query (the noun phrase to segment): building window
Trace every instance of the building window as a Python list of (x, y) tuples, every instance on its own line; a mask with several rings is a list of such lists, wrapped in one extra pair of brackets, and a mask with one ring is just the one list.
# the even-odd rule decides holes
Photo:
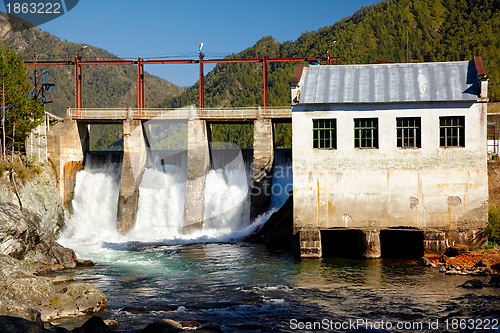
[(320, 149), (337, 149), (336, 124), (336, 119), (313, 119), (313, 148)]
[(378, 148), (378, 118), (364, 118), (362, 119), (354, 119), (355, 130), (354, 133), (355, 144), (355, 148), (370, 148), (374, 149)]
[(465, 116), (448, 116), (446, 117), (440, 117), (440, 147), (465, 147)]
[(396, 118), (397, 138), (397, 147), (404, 148), (421, 148), (421, 117), (402, 117), (400, 118)]

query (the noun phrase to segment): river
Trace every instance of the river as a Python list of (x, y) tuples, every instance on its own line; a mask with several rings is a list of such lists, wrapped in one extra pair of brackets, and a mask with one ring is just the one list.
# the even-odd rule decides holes
[[(88, 282), (100, 288), (108, 298), (107, 309), (99, 314), (105, 319), (116, 319), (120, 325), (117, 331), (126, 332), (142, 328), (157, 319), (167, 318), (182, 322), (195, 321), (201, 324), (215, 322), (220, 324), (224, 332), (312, 332), (316, 331), (349, 332), (369, 331), (374, 332), (473, 332), (467, 328), (491, 323), (488, 331), (500, 332), (500, 292), (498, 288), (467, 289), (458, 287), (472, 277), (464, 276), (446, 276), (432, 268), (419, 267), (413, 260), (295, 259), (290, 254), (270, 251), (261, 246), (238, 241), (240, 236), (251, 232), (266, 216), (251, 225), (248, 220), (248, 168), (233, 168), (209, 174), (206, 180), (212, 191), (206, 199), (211, 222), (218, 220), (219, 224), (210, 224), (198, 234), (187, 236), (180, 233), (185, 175), (173, 167), (152, 168), (146, 171), (141, 188), (141, 200), (136, 228), (126, 235), (119, 234), (115, 229), (119, 166), (107, 163), (91, 166), (78, 173), (73, 204), (75, 211), (60, 240), (61, 244), (75, 249), (80, 259), (90, 259), (97, 263), (95, 267), (78, 269), (71, 272), (81, 282)], [(60, 320), (63, 326), (70, 328), (80, 325), (85, 318)], [(489, 277), (479, 277), (486, 284)]]

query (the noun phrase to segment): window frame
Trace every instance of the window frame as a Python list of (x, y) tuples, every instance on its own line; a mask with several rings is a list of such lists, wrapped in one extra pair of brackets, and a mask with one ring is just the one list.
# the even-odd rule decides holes
[(422, 148), (421, 139), (421, 117), (396, 117), (396, 147), (403, 149), (418, 149)]
[[(461, 148), (465, 147), (465, 116), (439, 116), (439, 142), (440, 148)], [(447, 124), (447, 119), (449, 121)]]
[[(379, 118), (354, 118), (354, 149), (379, 149)], [(369, 121), (372, 124), (368, 124)], [(371, 135), (365, 135), (369, 133)]]
[[(337, 118), (319, 118), (317, 119), (313, 119), (313, 149), (324, 150), (337, 150)], [(329, 146), (324, 144), (329, 141)], [(328, 121), (329, 125), (326, 125)]]

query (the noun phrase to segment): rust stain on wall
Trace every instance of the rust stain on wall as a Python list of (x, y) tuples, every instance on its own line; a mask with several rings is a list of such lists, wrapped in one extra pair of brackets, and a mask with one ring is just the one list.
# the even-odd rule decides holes
[(74, 189), (76, 181), (76, 176), (77, 172), (83, 169), (83, 162), (70, 161), (64, 165), (64, 198), (63, 202), (65, 207), (67, 208), (70, 213), (72, 213), (72, 207), (71, 202), (73, 198), (74, 194)]

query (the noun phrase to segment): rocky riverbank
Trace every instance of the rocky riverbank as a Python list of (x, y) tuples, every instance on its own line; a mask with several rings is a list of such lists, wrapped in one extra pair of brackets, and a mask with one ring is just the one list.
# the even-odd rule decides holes
[(479, 276), (500, 274), (500, 247), (485, 249), (470, 250), (464, 246), (455, 246), (447, 249), (443, 255), (437, 258), (423, 258), (419, 259), (418, 264), (423, 266), (436, 267), (439, 271), (448, 275), (475, 275)]
[(22, 164), (4, 163), (1, 170), (0, 183), (0, 315), (12, 316), (32, 320), (49, 320), (64, 317), (81, 315), (98, 311), (106, 306), (106, 297), (98, 288), (87, 284), (75, 283), (63, 277), (52, 278), (40, 276), (40, 274), (74, 268), (80, 266), (90, 266), (92, 262), (78, 260), (73, 250), (63, 247), (55, 241), (64, 224), (65, 210), (58, 192), (52, 168), (47, 165), (28, 169)]

